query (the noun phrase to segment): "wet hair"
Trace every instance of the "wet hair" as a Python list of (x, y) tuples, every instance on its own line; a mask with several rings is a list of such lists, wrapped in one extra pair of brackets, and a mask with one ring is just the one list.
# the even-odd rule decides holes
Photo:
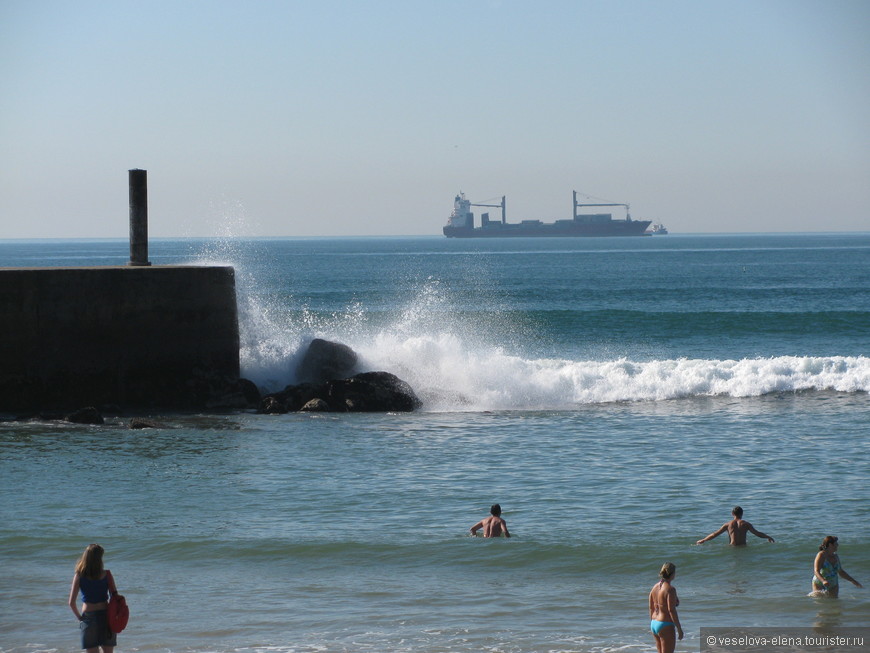
[(501, 515), (501, 508), (499, 504), (493, 504), (491, 507), (490, 511), (492, 515), (497, 517)]
[(676, 568), (672, 562), (667, 562), (662, 565), (659, 574), (662, 580), (670, 580), (673, 576), (675, 572)]
[(823, 539), (822, 543), (819, 548), (820, 551), (824, 551), (832, 544), (836, 544), (838, 541), (838, 537), (832, 535), (828, 535)]
[(732, 511), (732, 515), (739, 519), (742, 518), (743, 513), (743, 509), (739, 506), (735, 506)]
[(104, 551), (103, 547), (98, 544), (89, 544), (86, 548), (76, 564), (75, 572), (81, 576), (89, 579), (96, 580), (100, 579), (104, 571), (103, 564), (103, 557)]

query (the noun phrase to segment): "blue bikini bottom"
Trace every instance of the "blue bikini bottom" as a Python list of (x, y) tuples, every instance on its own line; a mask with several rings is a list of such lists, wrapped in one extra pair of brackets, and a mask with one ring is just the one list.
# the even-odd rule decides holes
[(665, 621), (651, 620), (650, 624), (650, 628), (653, 634), (659, 635), (662, 629), (668, 626), (674, 626), (674, 623)]

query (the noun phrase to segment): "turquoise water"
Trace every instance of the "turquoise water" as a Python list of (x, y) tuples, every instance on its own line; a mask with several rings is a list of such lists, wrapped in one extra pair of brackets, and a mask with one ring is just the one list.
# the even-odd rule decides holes
[[(314, 335), (354, 346), (369, 369), (386, 369), (410, 381), (427, 403), (419, 413), (398, 415), (157, 415), (166, 428), (131, 432), (120, 418), (100, 427), (0, 421), (0, 558), (4, 567), (1, 652), (78, 651), (76, 623), (65, 604), (75, 560), (88, 542), (99, 541), (133, 615), (117, 650), (190, 652), (475, 651), (503, 652), (653, 650), (645, 599), (663, 561), (674, 561), (686, 639), (676, 649), (698, 651), (701, 626), (870, 626), (870, 594), (843, 581), (839, 601), (808, 598), (812, 559), (824, 534), (839, 535), (844, 568), (870, 588), (870, 450), (870, 234), (825, 235), (677, 236), (631, 239), (458, 242), (437, 238), (223, 241), (151, 241), (152, 263), (231, 262), (237, 267), (245, 375), (270, 390), (291, 382), (298, 350)], [(124, 264), (129, 254), (124, 241), (0, 241), (0, 266)], [(777, 539), (732, 550), (721, 538), (699, 547), (692, 543), (721, 525), (738, 502), (756, 527)], [(499, 501), (514, 538), (491, 541), (469, 537), (466, 530)]]

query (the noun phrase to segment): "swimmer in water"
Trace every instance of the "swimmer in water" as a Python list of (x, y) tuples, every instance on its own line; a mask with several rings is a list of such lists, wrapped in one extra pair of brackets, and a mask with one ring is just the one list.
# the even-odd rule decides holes
[(499, 504), (495, 504), (490, 508), (491, 516), (485, 518), (471, 527), (470, 531), (472, 535), (476, 535), (478, 530), (483, 529), (483, 537), (487, 538), (496, 537), (500, 537), (503, 533), (506, 538), (511, 537), (507, 527), (506, 522), (501, 516), (501, 508)]
[(735, 546), (744, 546), (747, 544), (746, 533), (750, 532), (760, 538), (766, 539), (772, 544), (775, 539), (755, 529), (751, 523), (742, 519), (743, 513), (743, 509), (739, 506), (735, 506), (732, 511), (733, 520), (725, 523), (721, 528), (696, 542), (696, 544), (700, 545), (714, 538), (727, 531), (730, 539), (730, 545)]
[(812, 583), (812, 593), (817, 596), (828, 596), (832, 598), (837, 598), (839, 593), (839, 576), (851, 582), (857, 587), (863, 587), (860, 583), (850, 576), (842, 567), (838, 554), (838, 538), (829, 534), (824, 539), (819, 548), (819, 553), (815, 556)]

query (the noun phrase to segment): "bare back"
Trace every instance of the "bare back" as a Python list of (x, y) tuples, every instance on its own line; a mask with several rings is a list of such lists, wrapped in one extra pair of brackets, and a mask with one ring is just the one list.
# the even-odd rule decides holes
[(750, 523), (744, 520), (735, 518), (727, 524), (727, 531), (729, 535), (731, 545), (738, 546), (747, 545), (746, 534), (752, 527)]
[(667, 622), (677, 623), (676, 608), (679, 604), (675, 588), (666, 581), (661, 581), (652, 588), (649, 597), (649, 601), (650, 619)]
[(500, 537), (503, 533), (506, 537), (510, 537), (504, 518), (493, 515), (485, 518), (472, 527), (471, 532), (475, 535), (477, 530), (483, 528), (483, 536), (486, 538)]

